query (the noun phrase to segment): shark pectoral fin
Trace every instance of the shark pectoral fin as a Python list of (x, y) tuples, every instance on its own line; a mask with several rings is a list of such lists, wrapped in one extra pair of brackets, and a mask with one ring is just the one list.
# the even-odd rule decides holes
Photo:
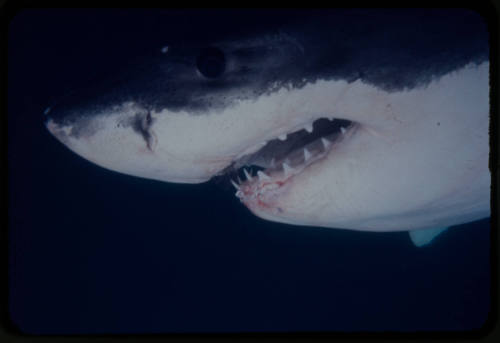
[(437, 236), (441, 233), (445, 231), (448, 227), (440, 227), (442, 228), (437, 228), (425, 229), (409, 231), (409, 235), (411, 239), (415, 246), (420, 247), (424, 246), (428, 244)]

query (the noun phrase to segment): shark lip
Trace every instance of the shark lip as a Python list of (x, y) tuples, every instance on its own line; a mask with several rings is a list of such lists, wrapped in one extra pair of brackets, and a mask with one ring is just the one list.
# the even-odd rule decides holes
[[(238, 170), (244, 175), (236, 177), (238, 181), (231, 181), (237, 191), (236, 196), (249, 207), (273, 207), (272, 203), (287, 187), (296, 176), (302, 173), (313, 164), (319, 163), (335, 150), (335, 147), (349, 137), (360, 124), (342, 119), (320, 118), (309, 124), (305, 125), (303, 129), (278, 137), (268, 142), (256, 152), (243, 158), (240, 163), (247, 166), (251, 166), (250, 173), (244, 166)], [(262, 158), (267, 162), (262, 164)], [(258, 169), (255, 174), (252, 169)]]

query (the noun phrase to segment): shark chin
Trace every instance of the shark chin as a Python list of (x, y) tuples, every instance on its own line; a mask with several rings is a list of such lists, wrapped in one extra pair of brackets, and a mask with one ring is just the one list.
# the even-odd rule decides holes
[[(237, 198), (255, 215), (266, 220), (294, 225), (370, 231), (408, 231), (416, 246), (425, 246), (448, 227), (481, 219), (490, 216), (489, 134), (489, 68), (487, 36), (480, 18), (466, 11), (428, 11), (425, 16), (416, 16), (410, 11), (380, 13), (374, 11), (352, 11), (349, 20), (353, 28), (367, 26), (367, 30), (352, 30), (335, 24), (345, 16), (345, 11), (315, 14), (319, 17), (265, 33), (261, 30), (238, 37), (234, 35), (199, 43), (171, 46), (139, 64), (141, 68), (109, 83), (102, 82), (76, 99), (68, 98), (45, 111), (47, 130), (70, 150), (99, 166), (125, 174), (167, 182), (200, 183), (221, 176), (234, 185)], [(455, 31), (468, 21), (473, 32), (457, 41)], [(441, 32), (438, 50), (428, 35)], [(410, 48), (400, 31), (410, 35), (413, 44)]]

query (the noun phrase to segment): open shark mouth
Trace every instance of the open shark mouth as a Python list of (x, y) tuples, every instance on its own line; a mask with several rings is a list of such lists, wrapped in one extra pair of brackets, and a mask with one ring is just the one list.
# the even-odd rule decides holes
[[(345, 119), (327, 118), (319, 118), (300, 129), (281, 135), (276, 138), (265, 143), (261, 143), (262, 147), (258, 151), (235, 160), (231, 166), (225, 169), (222, 173), (237, 174), (236, 181), (230, 180), (237, 191), (236, 196), (249, 207), (253, 204), (262, 207), (270, 208), (272, 200), (278, 196), (284, 190), (286, 185), (297, 175), (301, 173), (314, 163), (319, 163), (343, 141), (353, 133), (359, 124)], [(279, 206), (275, 209), (279, 211)]]

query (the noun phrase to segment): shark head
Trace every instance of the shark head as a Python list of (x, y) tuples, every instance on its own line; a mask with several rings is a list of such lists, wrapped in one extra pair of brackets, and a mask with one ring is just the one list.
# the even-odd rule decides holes
[(484, 23), (476, 13), (465, 11), (371, 11), (343, 10), (317, 13), (268, 30), (259, 29), (228, 33), (227, 37), (163, 47), (115, 77), (67, 98), (46, 111), (46, 126), (55, 137), (75, 153), (100, 166), (126, 174), (168, 182), (202, 183), (216, 176), (240, 169), (241, 180), (233, 181), (238, 197), (253, 213), (264, 219), (291, 224), (379, 231), (408, 230), (453, 225), (489, 216), (488, 124), (489, 102), (488, 39)]

